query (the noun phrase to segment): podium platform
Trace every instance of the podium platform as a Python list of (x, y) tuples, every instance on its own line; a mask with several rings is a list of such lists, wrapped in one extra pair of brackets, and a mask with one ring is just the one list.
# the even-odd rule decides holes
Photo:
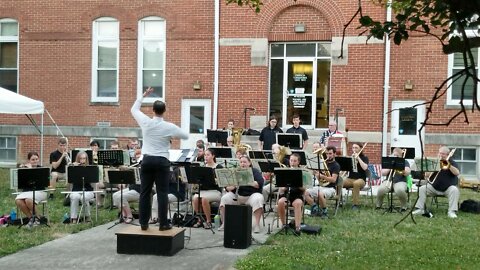
[(116, 233), (117, 237), (117, 253), (122, 254), (141, 254), (152, 255), (173, 256), (179, 251), (184, 248), (184, 228), (172, 228), (171, 230), (163, 231), (159, 231), (158, 227), (154, 226), (149, 227), (148, 230), (143, 231), (137, 226), (128, 226), (123, 228)]

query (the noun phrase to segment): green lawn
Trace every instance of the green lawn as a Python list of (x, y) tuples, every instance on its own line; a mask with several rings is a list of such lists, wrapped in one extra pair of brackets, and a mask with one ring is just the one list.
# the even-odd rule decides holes
[[(48, 206), (50, 222), (50, 227), (41, 226), (30, 229), (26, 227), (19, 228), (16, 226), (0, 227), (0, 257), (17, 252), (17, 251), (41, 244), (51, 240), (71, 234), (102, 224), (115, 220), (117, 212), (116, 210), (109, 211), (108, 209), (99, 209), (98, 221), (96, 223), (93, 215), (92, 223), (83, 223), (73, 225), (61, 223), (64, 214), (70, 212), (70, 208), (62, 205), (64, 196), (57, 190), (55, 195), (55, 199), (48, 201)], [(9, 214), (12, 209), (16, 209), (14, 199), (14, 195), (11, 195), (9, 173), (9, 169), (0, 169), (0, 215), (5, 214)], [(94, 216), (94, 207), (92, 207), (92, 213)], [(39, 209), (41, 212), (41, 205)]]
[[(310, 225), (321, 225), (323, 230), (319, 236), (304, 235), (297, 237), (290, 235), (276, 235), (270, 238), (265, 245), (255, 250), (246, 257), (236, 263), (236, 269), (294, 269), (298, 270), (309, 269), (478, 269), (480, 265), (480, 260), (477, 246), (480, 242), (480, 215), (470, 214), (460, 212), (457, 219), (453, 220), (446, 217), (446, 205), (440, 205), (438, 209), (433, 208), (434, 218), (415, 216), (417, 224), (413, 223), (410, 217), (394, 228), (393, 225), (404, 216), (397, 213), (383, 213), (384, 211), (363, 208), (358, 212), (352, 211), (348, 205), (339, 211), (336, 218), (323, 221), (318, 218), (306, 218), (306, 223)], [(461, 192), (461, 201), (468, 198), (480, 200), (480, 194), (464, 188)]]

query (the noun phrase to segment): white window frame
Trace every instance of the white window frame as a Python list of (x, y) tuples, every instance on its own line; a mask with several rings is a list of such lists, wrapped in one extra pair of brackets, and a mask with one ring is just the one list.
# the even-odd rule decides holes
[[(91, 96), (91, 102), (118, 102), (119, 98), (119, 52), (120, 48), (119, 31), (119, 22), (117, 19), (110, 17), (102, 17), (93, 21), (92, 34), (92, 73)], [(116, 42), (117, 49), (116, 62), (116, 87), (117, 85), (116, 94), (114, 97), (98, 97), (98, 80), (97, 71), (99, 70), (98, 65), (98, 44), (103, 41)], [(116, 36), (110, 36), (102, 37), (98, 35), (98, 22), (116, 22), (118, 27)]]
[(15, 148), (0, 148), (0, 151), (8, 150), (10, 149), (14, 149), (15, 151), (14, 150), (15, 155), (14, 159), (10, 160), (0, 160), (0, 164), (13, 164), (17, 162), (18, 155), (17, 150), (18, 138), (15, 136), (0, 136), (0, 140), (5, 140), (8, 138), (14, 138), (15, 140)]
[[(462, 151), (462, 159), (455, 159), (455, 163), (456, 162), (459, 164), (471, 163), (475, 164), (475, 174), (465, 174), (460, 170), (461, 175), (466, 176), (467, 176), (467, 178), (474, 176), (475, 178), (479, 174), (478, 161), (478, 148), (470, 146), (469, 148), (468, 146), (462, 147), (453, 147), (453, 146), (449, 148), (451, 149), (456, 148), (456, 151)], [(475, 152), (475, 160), (463, 160), (463, 150), (465, 149), (472, 150), (472, 148)]]
[[(149, 69), (144, 69), (143, 56), (143, 47), (145, 41), (163, 41), (163, 47), (162, 49), (164, 53), (163, 60), (161, 64), (163, 73), (162, 83), (163, 87), (162, 92), (162, 97), (148, 97), (144, 98), (143, 103), (152, 103), (156, 100), (160, 100), (165, 101), (166, 85), (165, 86), (166, 76), (166, 41), (166, 22), (163, 18), (155, 16), (149, 16), (151, 17), (146, 17), (138, 21), (138, 45), (137, 52), (138, 50), (137, 63), (138, 63), (137, 70), (137, 98), (140, 98), (143, 94), (143, 71)], [(162, 32), (161, 36), (145, 36), (144, 31), (144, 21), (158, 21), (162, 22)]]
[(17, 45), (17, 57), (16, 55), (17, 63), (17, 67), (15, 68), (0, 68), (3, 70), (16, 70), (17, 74), (16, 79), (16, 86), (17, 86), (14, 92), (17, 93), (19, 92), (18, 85), (19, 87), (19, 54), (20, 56), (19, 49), (20, 49), (19, 42), (19, 23), (17, 20), (9, 18), (4, 18), (0, 19), (0, 33), (1, 31), (2, 23), (13, 23), (11, 22), (17, 23), (17, 36), (1, 36), (0, 34), (0, 43), (7, 42), (11, 43), (16, 41)]
[[(454, 80), (449, 80), (448, 83), (447, 96), (446, 105), (460, 105), (460, 99), (453, 99), (452, 86), (452, 81)], [(454, 64), (454, 54), (456, 53), (452, 53), (448, 55), (448, 71), (447, 78), (450, 78), (453, 74)], [(478, 37), (479, 35), (478, 31), (480, 31), (479, 29), (468, 29), (465, 31), (468, 37)], [(477, 59), (475, 59), (476, 68), (477, 72), (477, 76), (480, 76), (479, 65), (480, 67), (480, 49), (479, 47), (477, 55)], [(473, 105), (473, 102), (469, 100), (464, 100), (464, 105), (471, 106)], [(476, 89), (480, 89), (480, 84), (478, 84)], [(480, 102), (480, 97), (477, 97), (477, 101)], [(461, 35), (458, 33), (456, 31), (454, 35)], [(464, 68), (463, 64), (462, 66), (457, 68)]]

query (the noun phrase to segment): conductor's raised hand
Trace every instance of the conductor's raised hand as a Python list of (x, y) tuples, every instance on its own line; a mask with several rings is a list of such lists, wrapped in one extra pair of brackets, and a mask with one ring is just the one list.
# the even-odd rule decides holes
[(148, 96), (153, 92), (154, 92), (154, 88), (150, 87), (149, 86), (143, 94), (143, 97), (147, 97)]

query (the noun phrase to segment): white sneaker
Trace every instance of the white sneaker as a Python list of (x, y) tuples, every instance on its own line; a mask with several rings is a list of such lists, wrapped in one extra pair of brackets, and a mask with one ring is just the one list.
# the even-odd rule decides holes
[(424, 209), (417, 209), (413, 211), (412, 214), (415, 215), (423, 214), (424, 213)]
[(259, 225), (255, 225), (253, 231), (255, 233), (260, 233), (260, 226)]
[(222, 224), (218, 229), (218, 231), (223, 231), (224, 229), (224, 224)]
[(448, 213), (448, 217), (453, 219), (456, 218), (457, 218), (457, 216), (455, 212), (453, 211), (449, 211)]

